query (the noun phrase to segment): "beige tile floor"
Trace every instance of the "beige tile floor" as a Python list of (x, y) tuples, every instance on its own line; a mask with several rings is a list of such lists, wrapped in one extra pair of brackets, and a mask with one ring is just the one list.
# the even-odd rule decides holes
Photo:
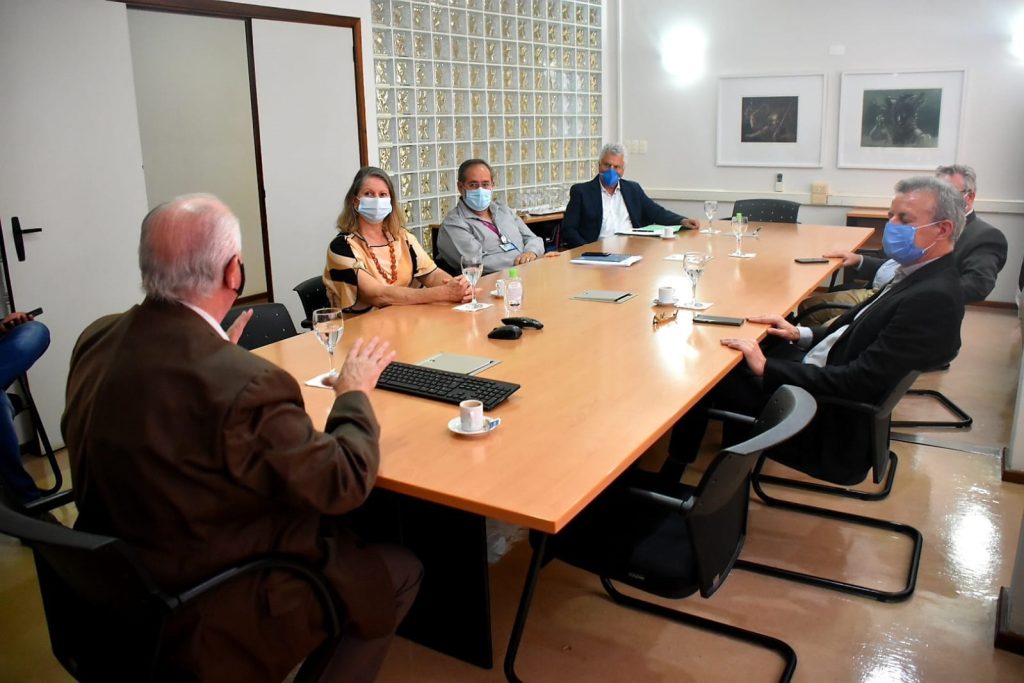
[[(894, 442), (901, 463), (893, 496), (879, 503), (841, 502), (806, 493), (786, 495), (913, 524), (924, 533), (925, 543), (917, 592), (904, 604), (883, 604), (739, 571), (733, 572), (719, 592), (707, 601), (694, 597), (675, 604), (687, 610), (774, 635), (789, 642), (798, 653), (797, 682), (1024, 681), (1024, 658), (992, 648), (996, 595), (1009, 579), (1024, 506), (1024, 486), (1001, 483), (999, 459), (991, 454)], [(543, 571), (519, 659), (518, 673), (528, 681), (773, 681), (780, 667), (776, 659), (740, 644), (615, 606), (604, 595), (595, 578), (556, 562)], [(970, 431), (928, 431), (934, 439), (982, 451), (1007, 444), (1021, 347), (1019, 322), (1011, 311), (972, 307), (965, 322), (964, 349), (949, 372), (928, 374), (918, 385), (940, 387), (976, 418)], [(745, 557), (894, 588), (909, 552), (903, 539), (754, 505)], [(0, 681), (70, 681), (51, 656), (28, 550), (0, 537)], [(504, 649), (530, 552), (521, 543), (491, 569), (496, 670), (481, 670), (400, 639), (392, 647), (380, 681), (498, 681)], [(901, 417), (931, 410), (907, 399), (897, 413)]]

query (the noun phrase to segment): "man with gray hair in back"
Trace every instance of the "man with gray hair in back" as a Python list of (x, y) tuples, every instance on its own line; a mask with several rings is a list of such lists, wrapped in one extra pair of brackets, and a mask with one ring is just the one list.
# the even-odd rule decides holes
[[(72, 355), (62, 427), (69, 453), (80, 530), (114, 536), (126, 542), (159, 586), (174, 592), (255, 557), (272, 553), (298, 557), (322, 571), (342, 606), (345, 628), (321, 681), (372, 681), (384, 657), (394, 631), (417, 594), (421, 564), (403, 548), (380, 545), (364, 546), (348, 529), (343, 516), (361, 505), (372, 490), (379, 466), (379, 428), (368, 397), (382, 370), (394, 356), (386, 342), (356, 340), (334, 385), (335, 400), (323, 431), (316, 430), (306, 412), (298, 383), (287, 372), (235, 345), (249, 316), (244, 314), (226, 335), (219, 324), (242, 290), (245, 281), (238, 220), (224, 204), (210, 195), (189, 195), (155, 207), (143, 221), (138, 255), (146, 299), (126, 312), (97, 320), (82, 333)], [(245, 573), (176, 614), (167, 625), (159, 669), (162, 679), (203, 681), (281, 680), (326, 638), (325, 617), (309, 585), (290, 573)]]
[(624, 179), (626, 150), (620, 143), (604, 144), (599, 157), (598, 174), (590, 181), (573, 185), (570, 190), (570, 196), (561, 226), (561, 244), (570, 248), (593, 242), (614, 235), (617, 230), (626, 230), (654, 225), (681, 225), (689, 230), (699, 227), (696, 220), (683, 217), (662, 207), (649, 198), (638, 183)]
[[(977, 216), (974, 206), (977, 187), (977, 177), (973, 168), (965, 165), (943, 165), (936, 169), (935, 176), (951, 184), (963, 196), (966, 216), (964, 228), (956, 243), (954, 258), (961, 278), (966, 304), (985, 300), (995, 286), (998, 275), (1007, 261), (1008, 243), (1002, 232)], [(890, 280), (899, 264), (894, 260), (848, 252), (829, 252), (823, 256), (843, 258), (843, 264), (855, 279), (869, 281), (870, 287), (843, 290), (814, 295), (802, 302), (799, 309), (801, 314), (819, 306), (819, 310), (809, 313), (808, 322), (822, 323), (837, 315), (841, 310), (825, 307), (826, 304), (854, 305), (866, 299)]]
[[(762, 345), (752, 339), (723, 339), (721, 343), (742, 353), (745, 362), (731, 372), (675, 425), (670, 442), (669, 457), (662, 469), (663, 476), (677, 483), (685, 465), (697, 457), (711, 407), (757, 416), (775, 389), (784, 384), (799, 386), (818, 396), (825, 395), (876, 405), (912, 371), (923, 371), (949, 361), (960, 348), (960, 328), (964, 312), (963, 292), (954, 259), (954, 245), (964, 228), (964, 197), (950, 184), (935, 177), (919, 176), (897, 183), (883, 240), (887, 255), (898, 264), (891, 281), (873, 295), (828, 324), (810, 328), (792, 325), (780, 316), (748, 317), (749, 322), (768, 325), (767, 338), (789, 343)], [(772, 452), (772, 458), (815, 477), (843, 486), (862, 482), (870, 468), (870, 417), (841, 406), (820, 404), (816, 418), (804, 432)]]

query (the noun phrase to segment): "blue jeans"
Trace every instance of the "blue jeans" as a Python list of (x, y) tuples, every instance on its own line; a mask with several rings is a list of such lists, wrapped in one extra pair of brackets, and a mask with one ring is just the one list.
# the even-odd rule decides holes
[(39, 498), (42, 494), (22, 465), (19, 442), (14, 426), (14, 410), (6, 392), (15, 379), (26, 372), (45, 351), (51, 342), (48, 327), (36, 321), (30, 321), (12, 329), (0, 338), (0, 483), (23, 504)]

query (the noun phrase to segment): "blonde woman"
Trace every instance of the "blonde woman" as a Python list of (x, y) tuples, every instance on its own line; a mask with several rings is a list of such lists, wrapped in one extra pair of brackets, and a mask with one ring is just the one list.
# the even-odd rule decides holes
[(331, 304), (349, 314), (358, 314), (383, 306), (442, 302), (463, 303), (471, 300), (471, 287), (464, 277), (453, 278), (437, 267), (413, 234), (405, 229), (391, 180), (384, 170), (374, 167), (363, 167), (357, 173), (345, 197), (344, 206), (337, 222), (339, 233), (329, 246), (323, 278)]

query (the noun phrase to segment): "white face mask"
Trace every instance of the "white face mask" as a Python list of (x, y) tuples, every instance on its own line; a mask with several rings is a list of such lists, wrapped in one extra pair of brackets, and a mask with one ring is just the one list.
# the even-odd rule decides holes
[(391, 213), (392, 209), (391, 201), (390, 197), (360, 197), (357, 212), (366, 220), (370, 223), (375, 224), (381, 223)]

